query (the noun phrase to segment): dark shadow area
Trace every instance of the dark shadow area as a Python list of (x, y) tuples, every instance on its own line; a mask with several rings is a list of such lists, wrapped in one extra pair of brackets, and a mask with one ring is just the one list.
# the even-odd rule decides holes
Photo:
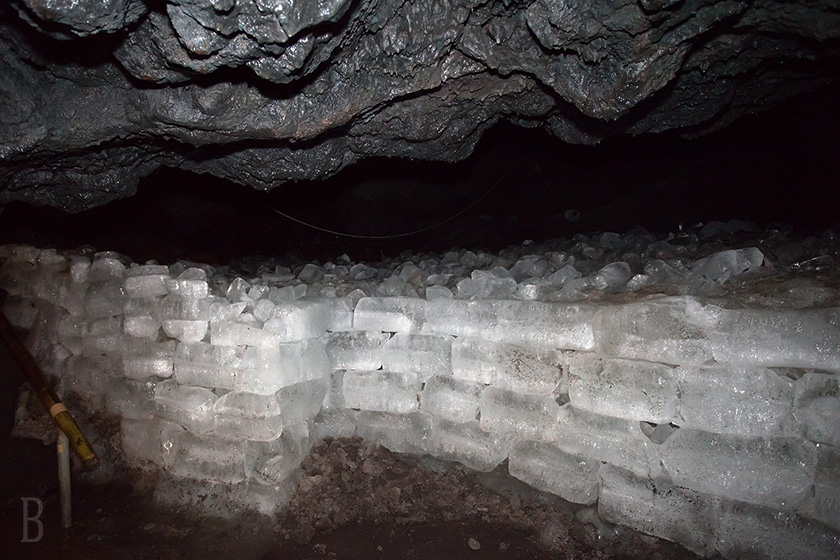
[[(48, 208), (9, 204), (0, 216), (0, 243), (24, 243), (66, 249), (84, 244), (125, 253), (138, 262), (154, 258), (164, 263), (179, 258), (221, 264), (240, 256), (259, 255), (310, 260), (334, 258), (345, 252), (354, 260), (373, 260), (405, 251), (444, 251), (454, 247), (497, 249), (529, 239), (537, 241), (596, 231), (623, 231), (638, 225), (661, 234), (708, 220), (749, 220), (763, 228), (772, 223), (790, 224), (800, 234), (817, 234), (840, 223), (840, 157), (840, 84), (795, 99), (762, 114), (743, 119), (719, 133), (695, 140), (683, 140), (673, 133), (612, 139), (594, 147), (568, 145), (538, 130), (527, 130), (503, 123), (487, 133), (469, 159), (455, 164), (374, 158), (351, 167), (329, 180), (288, 183), (267, 194), (212, 177), (164, 168), (141, 181), (138, 195), (75, 215)], [(567, 211), (580, 213), (578, 221), (567, 220)], [(278, 211), (309, 225), (282, 216)]]

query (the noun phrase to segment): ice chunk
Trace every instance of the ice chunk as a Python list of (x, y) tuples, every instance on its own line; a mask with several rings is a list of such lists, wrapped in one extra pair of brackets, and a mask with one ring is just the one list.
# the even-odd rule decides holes
[(627, 526), (639, 531), (678, 543), (699, 555), (706, 557), (714, 552), (721, 505), (719, 498), (676, 487), (665, 479), (652, 480), (647, 477), (641, 477), (629, 471), (605, 463), (600, 469), (601, 483), (598, 511), (600, 517), (606, 521)]
[(123, 330), (126, 335), (139, 338), (151, 338), (156, 336), (161, 327), (161, 323), (156, 319), (150, 316), (134, 316), (136, 317), (125, 316), (123, 324)]
[(575, 267), (571, 264), (566, 264), (560, 268), (550, 276), (548, 278), (549, 283), (556, 288), (561, 288), (569, 281), (578, 279), (581, 277), (581, 273), (575, 269)]
[(154, 264), (147, 264), (143, 265), (133, 264), (125, 271), (124, 278), (150, 276), (164, 276), (168, 277), (170, 275), (168, 267), (164, 265)]
[(157, 406), (157, 415), (162, 418), (180, 424), (192, 433), (201, 434), (211, 431), (215, 427), (214, 408), (217, 397), (213, 392), (205, 388), (180, 385), (172, 380), (167, 380), (156, 385), (154, 398)]
[(482, 392), (480, 407), (480, 425), (483, 430), (498, 433), (511, 438), (518, 438), (545, 441), (552, 438), (560, 417), (560, 405), (552, 398), (548, 396), (523, 395), (489, 386)]
[(408, 284), (399, 277), (397, 276), (391, 276), (377, 286), (374, 291), (374, 295), (381, 297), (416, 296), (416, 290), (412, 285)]
[(169, 277), (168, 271), (165, 266), (159, 267), (165, 270), (154, 272), (157, 267), (147, 267), (143, 266), (127, 270), (123, 285), (126, 296), (130, 298), (153, 298), (168, 295), (167, 281)]
[(104, 383), (100, 378), (98, 390), (106, 392), (106, 409), (113, 414), (132, 419), (145, 420), (152, 418), (156, 412), (155, 393), (156, 383), (152, 381), (143, 381), (113, 378)]
[(478, 414), (481, 394), (484, 387), (479, 383), (456, 379), (450, 376), (434, 376), (427, 380), (421, 394), (421, 407), (423, 411), (455, 423), (463, 423), (475, 420)]
[(89, 257), (84, 255), (71, 255), (70, 258), (71, 262), (70, 267), (70, 272), (72, 281), (77, 284), (84, 284), (88, 282), (92, 263)]
[(795, 384), (794, 407), (793, 414), (804, 436), (814, 441), (840, 445), (840, 376), (809, 372), (802, 376)]
[(173, 375), (173, 357), (175, 350), (175, 343), (156, 343), (142, 339), (139, 340), (132, 340), (122, 358), (123, 373), (126, 377), (134, 379), (144, 379), (150, 377), (156, 377), (167, 378)]
[(199, 342), (189, 344), (179, 343), (173, 362), (175, 379), (181, 384), (214, 388), (233, 389), (238, 386), (238, 376), (249, 364), (245, 357), (245, 347), (225, 346), (214, 346), (208, 343)]
[(62, 270), (68, 261), (67, 257), (58, 253), (55, 249), (45, 249), (40, 251), (37, 260), (38, 265), (42, 267), (51, 268), (55, 269), (57, 271)]
[(436, 299), (428, 303), (424, 332), (477, 338), (493, 342), (500, 342), (545, 348), (589, 350), (593, 348), (592, 319), (596, 310), (592, 306), (549, 303), (530, 301), (489, 301)]
[(775, 436), (788, 435), (792, 424), (793, 381), (768, 369), (731, 366), (717, 366), (699, 367), (683, 366), (674, 371), (678, 380), (680, 395), (679, 417), (673, 421), (679, 426), (705, 430), (720, 433), (750, 436)]
[(715, 306), (705, 305), (690, 297), (660, 297), (628, 305), (602, 307), (594, 317), (593, 326), (596, 351), (602, 355), (674, 364), (702, 364), (712, 358), (712, 338), (721, 320), (722, 310)]
[(126, 271), (126, 267), (119, 259), (112, 257), (99, 257), (95, 255), (95, 257), (89, 272), (88, 281), (92, 283), (103, 283), (118, 280), (122, 281), (124, 275)]
[(343, 382), (343, 391), (346, 405), (348, 408), (405, 414), (418, 410), (418, 395), (421, 389), (421, 381), (416, 373), (401, 373), (377, 370), (378, 371), (345, 371)]
[[(117, 378), (120, 367), (119, 358), (102, 356), (91, 357), (85, 356), (72, 356), (66, 362), (64, 375), (62, 376), (56, 389), (59, 394), (65, 394), (70, 392), (102, 394), (103, 380)], [(125, 381), (120, 376), (119, 381)]]
[(360, 412), (343, 408), (339, 409), (335, 408), (324, 408), (314, 417), (314, 432), (313, 437), (316, 441), (324, 438), (328, 436), (335, 438), (348, 438), (353, 437), (356, 433), (357, 416), (361, 413)]
[(173, 439), (185, 430), (179, 425), (157, 418), (139, 420), (123, 417), (121, 421), (121, 447), (127, 459), (131, 462), (140, 464), (147, 462), (153, 463), (160, 467), (164, 466), (173, 444)]
[(37, 318), (38, 312), (37, 300), (29, 298), (24, 298), (16, 296), (11, 296), (6, 299), (3, 306), (3, 312), (12, 325), (27, 330), (32, 328)]
[(425, 293), (426, 299), (430, 301), (437, 299), (450, 299), (454, 297), (454, 295), (451, 290), (444, 286), (431, 285), (426, 288)]
[(212, 321), (214, 320), (222, 322), (237, 322), (244, 311), (246, 307), (245, 303), (239, 302), (231, 304), (223, 299), (216, 300), (215, 298), (209, 303), (208, 310), (208, 318)]
[(394, 452), (422, 455), (429, 452), (429, 440), (431, 432), (432, 417), (426, 413), (418, 412), (407, 414), (398, 414), (386, 412), (377, 412), (363, 411), (357, 414), (357, 434), (361, 437)]
[[(278, 334), (280, 342), (293, 342), (322, 336), (329, 330), (349, 330), (350, 320), (349, 302), (342, 299), (330, 298), (305, 298), (292, 301), (278, 303), (272, 310), (264, 326), (265, 330)], [(344, 316), (341, 315), (341, 309), (344, 309)]]
[(718, 434), (683, 428), (671, 436), (663, 445), (662, 462), (676, 485), (705, 493), (728, 497), (733, 499), (790, 510), (800, 506), (810, 492), (816, 465), (816, 449), (812, 443), (796, 438), (752, 438), (740, 436)]
[(770, 367), (817, 368), (840, 372), (840, 308), (805, 310), (740, 310), (727, 312), (715, 336), (714, 359), (721, 363), (739, 363)]
[(510, 277), (498, 277), (491, 272), (479, 270), (472, 271), (471, 277), (461, 280), (457, 284), (457, 297), (464, 299), (504, 299), (508, 298), (516, 291), (517, 281)]
[(657, 472), (658, 456), (656, 445), (646, 438), (641, 430), (639, 422), (595, 414), (565, 405), (560, 412), (560, 418), (555, 427), (549, 440), (561, 450), (572, 455), (596, 459), (646, 475)]
[(210, 327), (210, 342), (215, 345), (224, 346), (233, 346), (246, 345), (269, 349), (275, 347), (283, 341), (283, 337), (275, 333), (239, 323), (216, 320), (212, 320)]
[(602, 359), (593, 354), (578, 354), (569, 359), (568, 384), (570, 402), (575, 408), (603, 415), (655, 423), (668, 423), (676, 413), (678, 398), (678, 387), (671, 367), (651, 362), (617, 359)]
[(452, 337), (444, 336), (397, 333), (384, 344), (382, 356), (384, 368), (393, 371), (417, 373), (422, 380), (434, 375), (448, 375), (452, 372), (451, 359), (451, 353)]
[(125, 296), (122, 286), (122, 279), (104, 283), (91, 284), (88, 289), (84, 302), (84, 307), (85, 315), (90, 319), (94, 319), (112, 317), (122, 315)]
[(528, 278), (540, 278), (546, 274), (548, 263), (537, 255), (528, 255), (518, 260), (510, 269), (510, 274), (516, 282), (521, 282)]
[(287, 425), (294, 425), (308, 422), (320, 411), (325, 398), (329, 384), (327, 379), (316, 379), (318, 380), (307, 381), (283, 387), (277, 391), (276, 396), (284, 419)]
[(794, 558), (806, 558), (810, 560), (836, 560), (840, 551), (840, 535), (821, 523), (790, 512), (783, 512), (770, 508), (765, 508), (743, 503), (733, 502), (726, 505), (719, 526), (716, 548), (725, 559), (745, 559), (788, 560)]
[(209, 296), (209, 286), (206, 280), (183, 277), (187, 274), (186, 270), (179, 278), (166, 280), (166, 285), (169, 293), (182, 298), (192, 300), (196, 300), (205, 298)]
[(511, 475), (533, 487), (557, 495), (570, 502), (588, 505), (595, 503), (598, 498), (599, 479), (598, 470), (601, 465), (600, 461), (569, 455), (551, 444), (529, 441), (520, 441), (513, 448), (510, 454), (508, 469)]
[(631, 276), (632, 272), (629, 264), (625, 262), (615, 262), (606, 265), (593, 276), (594, 283), (596, 288), (600, 290), (620, 290), (626, 285)]
[(387, 298), (363, 298), (357, 302), (354, 313), (353, 327), (358, 330), (363, 330), (389, 332), (414, 333), (419, 332), (425, 320), (427, 301), (418, 298), (404, 297), (391, 297)]
[(328, 308), (326, 330), (330, 332), (344, 332), (353, 330), (353, 325), (355, 302), (353, 293), (345, 297), (328, 298), (325, 302)]
[(353, 331), (349, 332), (337, 332), (329, 334), (326, 338), (325, 350), (330, 362), (331, 369), (345, 369), (374, 370), (382, 367), (382, 345), (390, 338), (387, 333), (363, 331)]
[(246, 444), (245, 461), (245, 471), (247, 477), (264, 484), (276, 484), (289, 479), (299, 468), (302, 461), (309, 451), (312, 441), (308, 426), (303, 424), (286, 427), (281, 436), (271, 441), (263, 442), (251, 442)]
[(324, 276), (324, 269), (321, 267), (308, 262), (298, 274), (298, 279), (301, 281), (309, 284), (320, 281)]
[(126, 336), (122, 332), (122, 328), (119, 322), (116, 318), (99, 319), (89, 325), (89, 332), (82, 338), (82, 355), (89, 356), (117, 356), (122, 354), (126, 348), (127, 340)]
[(233, 438), (241, 438), (253, 441), (271, 441), (279, 437), (282, 432), (284, 424), (279, 405), (274, 395), (259, 395), (251, 393), (232, 391), (221, 397), (215, 402), (214, 409), (216, 416), (215, 435)]
[(271, 318), (275, 305), (273, 302), (267, 299), (261, 299), (255, 303), (253, 314), (257, 320), (264, 323), (266, 321)]
[(207, 332), (208, 321), (178, 320), (164, 320), (161, 325), (164, 331), (168, 337), (172, 338), (185, 343), (194, 343), (199, 342), (204, 339)]
[(237, 277), (231, 282), (226, 291), (225, 296), (228, 301), (232, 303), (243, 301), (243, 298), (246, 298), (251, 285), (241, 277)]
[(351, 279), (359, 281), (369, 280), (377, 275), (377, 270), (362, 263), (358, 263), (349, 268), (349, 275)]
[(250, 348), (246, 352), (250, 365), (238, 378), (238, 389), (263, 394), (273, 393), (282, 387), (305, 381), (323, 378), (327, 376), (331, 370), (324, 348), (324, 342), (320, 338), (300, 342), (279, 344), (270, 348)]
[(166, 470), (178, 477), (215, 481), (227, 484), (240, 483), (245, 477), (244, 465), (245, 459), (245, 441), (209, 435), (199, 437), (188, 432), (179, 432), (172, 439), (172, 446), (166, 460)]
[(731, 277), (756, 270), (760, 267), (764, 259), (763, 253), (755, 247), (734, 250), (726, 250), (710, 255), (695, 262), (692, 271), (717, 284), (725, 284)]
[(454, 423), (440, 417), (433, 417), (432, 426), (428, 449), (428, 453), (440, 459), (457, 461), (471, 469), (482, 472), (488, 472), (494, 469), (506, 459), (509, 453), (511, 443), (509, 439), (499, 435), (486, 432), (480, 429), (479, 422), (474, 420), (466, 423)]

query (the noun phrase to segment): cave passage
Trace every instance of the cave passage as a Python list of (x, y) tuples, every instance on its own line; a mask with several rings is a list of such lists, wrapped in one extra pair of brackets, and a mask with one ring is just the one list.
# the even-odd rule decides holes
[[(72, 248), (85, 244), (124, 253), (139, 262), (154, 258), (164, 263), (180, 259), (221, 264), (242, 256), (329, 260), (346, 252), (353, 260), (376, 260), (408, 250), (441, 252), (454, 247), (495, 250), (530, 239), (538, 241), (600, 231), (624, 231), (636, 225), (661, 234), (713, 220), (747, 220), (761, 228), (781, 223), (801, 234), (818, 234), (838, 224), (840, 154), (840, 86), (836, 85), (799, 97), (759, 115), (742, 119), (719, 133), (693, 140), (680, 139), (673, 133), (607, 140), (593, 147), (566, 144), (538, 130), (499, 124), (486, 134), (471, 157), (459, 163), (372, 159), (356, 164), (328, 180), (288, 183), (266, 193), (209, 176), (164, 168), (141, 180), (137, 195), (77, 214), (11, 202), (0, 215), (0, 243), (28, 243), (39, 247)], [(317, 227), (356, 236), (332, 235), (282, 217), (276, 210)]]

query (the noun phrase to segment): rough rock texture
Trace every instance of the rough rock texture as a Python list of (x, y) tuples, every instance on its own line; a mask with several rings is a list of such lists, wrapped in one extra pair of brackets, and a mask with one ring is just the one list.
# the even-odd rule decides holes
[(840, 1), (808, 0), (793, 3), (782, 0), (536, 0), (532, 1), (422, 0), (16, 0), (0, 9), (0, 201), (23, 200), (77, 211), (134, 193), (139, 178), (163, 165), (212, 174), (265, 190), (295, 179), (328, 177), (350, 163), (373, 156), (455, 161), (468, 156), (483, 132), (500, 120), (541, 127), (571, 143), (595, 143), (606, 136), (676, 130), (690, 136), (716, 130), (736, 118), (837, 77), (840, 57)]

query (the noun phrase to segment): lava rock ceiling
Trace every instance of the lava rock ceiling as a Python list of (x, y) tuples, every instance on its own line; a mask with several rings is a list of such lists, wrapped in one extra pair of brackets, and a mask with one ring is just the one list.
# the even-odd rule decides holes
[(716, 131), (736, 119), (836, 78), (840, 51), (840, 3), (834, 0), (800, 2), (684, 0), (443, 1), (437, 0), (124, 0), (69, 2), (18, 0), (0, 6), (0, 202), (19, 200), (76, 212), (136, 193), (138, 181), (162, 166), (205, 173), (266, 191), (295, 180), (327, 178), (352, 163), (376, 156), (454, 162), (469, 156), (482, 134), (500, 121), (544, 130), (568, 143), (594, 144), (608, 137), (674, 130), (687, 137)]

